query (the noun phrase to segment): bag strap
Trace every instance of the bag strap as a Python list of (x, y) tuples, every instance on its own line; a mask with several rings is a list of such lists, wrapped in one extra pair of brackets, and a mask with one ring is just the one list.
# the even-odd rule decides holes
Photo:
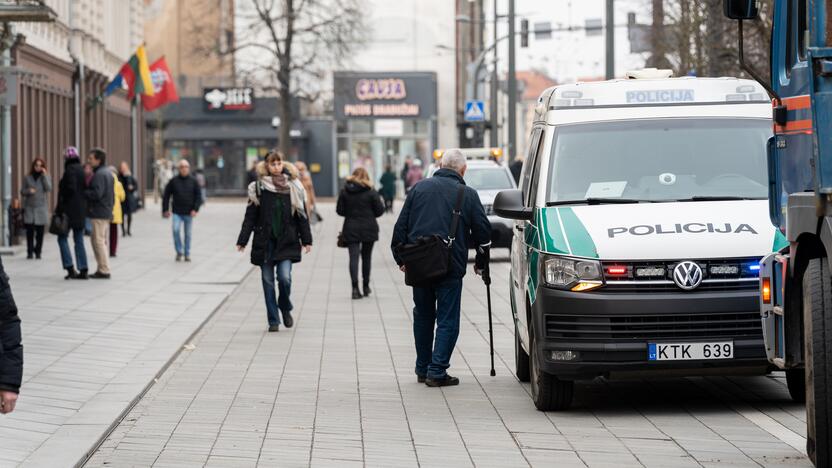
[(452, 213), (452, 219), (448, 239), (448, 247), (450, 248), (453, 244), (455, 240), (458, 227), (459, 217), (460, 219), (462, 205), (464, 196), (464, 191), (465, 187), (463, 184), (459, 184), (457, 194), (456, 201), (454, 209)]

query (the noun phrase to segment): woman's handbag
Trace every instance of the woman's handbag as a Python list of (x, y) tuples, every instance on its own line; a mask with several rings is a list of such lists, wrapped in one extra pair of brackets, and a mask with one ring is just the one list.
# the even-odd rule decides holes
[(337, 238), (337, 247), (342, 248), (347, 248), (348, 244), (346, 243), (342, 232), (339, 232)]
[(67, 215), (62, 213), (56, 213), (52, 215), (49, 227), (49, 232), (54, 235), (63, 236), (67, 235), (69, 231), (69, 219)]
[(396, 246), (396, 253), (405, 267), (405, 282), (408, 286), (417, 287), (427, 287), (441, 280), (447, 275), (449, 270), (451, 249), (455, 240), (464, 194), (464, 185), (460, 184), (458, 191), (447, 241), (438, 235), (417, 238), (415, 243)]

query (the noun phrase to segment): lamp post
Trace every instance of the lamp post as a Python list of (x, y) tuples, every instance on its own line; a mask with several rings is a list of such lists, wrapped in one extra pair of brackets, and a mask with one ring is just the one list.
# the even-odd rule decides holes
[(508, 75), (508, 142), (507, 148), (509, 161), (514, 160), (516, 156), (516, 93), (517, 85), (515, 67), (515, 0), (508, 0)]

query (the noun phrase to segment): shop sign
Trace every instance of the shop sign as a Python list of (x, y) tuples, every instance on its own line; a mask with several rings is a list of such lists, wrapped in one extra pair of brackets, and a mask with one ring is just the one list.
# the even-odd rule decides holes
[(401, 119), (378, 119), (374, 121), (374, 132), (376, 136), (383, 137), (401, 137), (404, 133), (404, 121)]
[(245, 111), (253, 111), (254, 107), (254, 92), (253, 88), (247, 87), (242, 88), (207, 88), (203, 90), (203, 99), (206, 112), (212, 112)]
[(436, 77), (434, 73), (418, 72), (384, 72), (336, 72), (334, 80), (334, 99), (336, 119), (389, 119), (412, 118), (426, 119), (436, 117)]

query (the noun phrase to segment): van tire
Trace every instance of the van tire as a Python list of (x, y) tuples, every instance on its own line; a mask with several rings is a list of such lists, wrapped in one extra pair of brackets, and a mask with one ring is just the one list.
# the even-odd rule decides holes
[(828, 466), (832, 463), (830, 423), (832, 418), (832, 368), (832, 304), (832, 279), (826, 257), (810, 260), (802, 279), (803, 289), (804, 347), (806, 382), (807, 438), (807, 453), (816, 466)]
[(785, 372), (787, 385), (790, 396), (794, 402), (801, 403), (805, 403), (806, 397), (806, 381), (805, 370), (801, 368), (802, 369), (787, 369)]
[(515, 372), (516, 376), (520, 382), (530, 382), (530, 370), (529, 355), (523, 350), (521, 341), (519, 335), (519, 330), (515, 322)]
[(538, 361), (541, 353), (535, 348), (535, 335), (533, 329), (530, 329), (529, 335), (530, 343), (530, 371), (532, 399), (536, 408), (541, 411), (558, 411), (568, 409), (571, 405), (573, 397), (574, 385), (573, 381), (562, 380), (541, 370)]

